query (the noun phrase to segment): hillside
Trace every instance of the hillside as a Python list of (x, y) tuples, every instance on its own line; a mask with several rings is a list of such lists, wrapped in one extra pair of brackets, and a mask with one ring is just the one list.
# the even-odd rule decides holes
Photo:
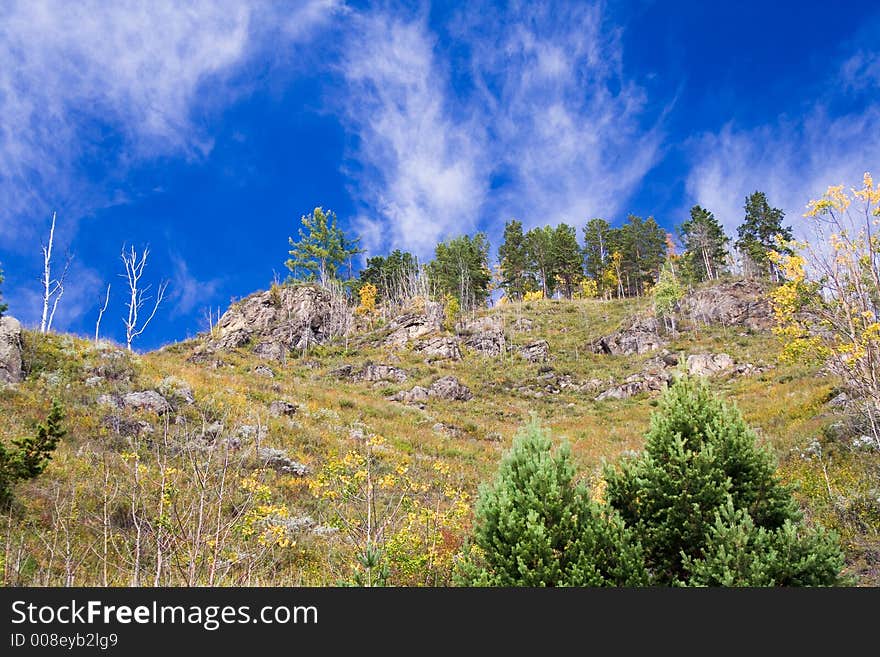
[(0, 437), (5, 443), (33, 431), (56, 397), (66, 407), (68, 432), (43, 475), (17, 485), (12, 513), (2, 520), (2, 572), (5, 585), (300, 585), (327, 585), (349, 580), (359, 567), (356, 548), (369, 540), (383, 542), (390, 584), (449, 584), (452, 560), (465, 538), (478, 485), (489, 478), (516, 430), (533, 414), (558, 437), (566, 437), (597, 495), (602, 493), (601, 464), (640, 447), (658, 392), (677, 371), (709, 376), (716, 391), (735, 403), (778, 457), (783, 478), (798, 486), (797, 498), (808, 518), (840, 532), (850, 572), (864, 585), (880, 585), (877, 472), (880, 457), (850, 424), (835, 379), (816, 368), (781, 364), (761, 286), (740, 280), (695, 290), (680, 303), (677, 334), (669, 334), (652, 316), (648, 300), (546, 300), (506, 305), (448, 324), (441, 305), (422, 300), (384, 320), (349, 315), (325, 291), (309, 286), (273, 288), (236, 303), (210, 333), (141, 356), (70, 336), (22, 332), (23, 381), (0, 390)]

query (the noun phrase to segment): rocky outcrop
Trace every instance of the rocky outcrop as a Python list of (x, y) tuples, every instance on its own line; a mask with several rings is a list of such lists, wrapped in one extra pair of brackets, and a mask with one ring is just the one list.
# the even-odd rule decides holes
[(515, 350), (521, 357), (530, 362), (544, 362), (549, 360), (550, 354), (549, 343), (545, 340), (539, 340), (524, 345), (516, 346)]
[(269, 406), (269, 413), (275, 417), (290, 416), (294, 415), (298, 409), (296, 405), (284, 400), (273, 400)]
[(467, 322), (463, 322), (459, 327), (459, 333), (462, 337), (463, 344), (473, 350), (489, 356), (499, 356), (505, 353), (506, 342), (502, 317), (496, 315), (492, 315)]
[(268, 447), (259, 447), (256, 455), (258, 463), (263, 467), (271, 468), (282, 474), (287, 474), (299, 477), (303, 477), (310, 474), (311, 470), (307, 465), (291, 460), (284, 450)]
[(772, 311), (766, 293), (766, 285), (758, 280), (743, 279), (722, 282), (696, 290), (685, 296), (679, 303), (678, 312), (680, 319), (695, 323), (716, 324), (727, 326), (739, 326), (755, 330), (768, 329), (773, 323)]
[(715, 354), (707, 353), (701, 354), (692, 354), (687, 357), (686, 365), (688, 374), (695, 376), (710, 376), (731, 371), (735, 368), (735, 363), (732, 357), (725, 353), (719, 353)]
[(594, 353), (603, 353), (611, 355), (621, 355), (644, 354), (661, 348), (664, 343), (659, 334), (659, 322), (655, 317), (647, 316), (636, 316), (626, 326), (611, 334), (598, 339), (591, 345)]
[(229, 350), (252, 344), (254, 353), (268, 360), (283, 361), (292, 350), (303, 350), (311, 345), (326, 342), (335, 334), (342, 333), (344, 327), (349, 325), (350, 311), (338, 308), (333, 304), (330, 292), (313, 284), (292, 286), (276, 286), (272, 290), (255, 294), (231, 306), (219, 321), (205, 347), (206, 352)]
[(428, 361), (445, 360), (461, 360), (462, 356), (458, 339), (453, 337), (441, 336), (437, 336), (416, 342), (413, 349)]
[(171, 411), (173, 406), (160, 394), (153, 390), (146, 390), (144, 391), (132, 392), (122, 396), (121, 401), (123, 407), (131, 410), (153, 412), (157, 414), (163, 414)]
[(474, 398), (469, 388), (455, 377), (447, 376), (437, 380), (428, 388), (416, 386), (407, 391), (401, 391), (389, 397), (390, 401), (397, 401), (409, 404), (417, 404), (427, 401), (430, 397), (458, 401), (468, 401)]
[(367, 363), (361, 370), (351, 377), (356, 380), (371, 382), (388, 381), (402, 383), (408, 379), (408, 375), (406, 371), (400, 368), (391, 365)]
[(422, 307), (411, 310), (392, 319), (387, 326), (388, 334), (383, 341), (386, 346), (393, 347), (401, 347), (413, 340), (443, 330), (444, 312), (443, 304), (431, 301), (425, 301)]
[(18, 320), (10, 316), (2, 316), (0, 320), (0, 384), (16, 384), (23, 380), (22, 346), (21, 335), (21, 326)]

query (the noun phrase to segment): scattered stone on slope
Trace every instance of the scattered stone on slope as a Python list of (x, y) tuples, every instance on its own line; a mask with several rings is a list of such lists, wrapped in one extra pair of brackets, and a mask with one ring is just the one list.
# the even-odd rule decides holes
[(282, 362), (292, 350), (303, 350), (311, 345), (324, 343), (336, 334), (344, 333), (345, 328), (350, 325), (350, 316), (343, 317), (349, 310), (340, 308), (334, 305), (329, 291), (314, 285), (285, 285), (252, 295), (230, 307), (215, 327), (214, 334), (206, 343), (205, 350), (209, 353), (216, 351), (230, 350), (254, 343), (254, 352), (262, 358)]
[(262, 466), (271, 468), (280, 473), (292, 475), (299, 477), (304, 477), (310, 474), (311, 470), (307, 465), (291, 460), (284, 450), (270, 447), (261, 447), (257, 449), (257, 460)]
[(473, 395), (468, 387), (462, 383), (454, 376), (446, 376), (439, 379), (432, 384), (428, 391), (429, 395), (438, 397), (442, 399), (461, 401), (468, 401), (473, 399)]
[(692, 376), (711, 376), (722, 373), (733, 371), (736, 365), (732, 357), (725, 353), (703, 353), (699, 354), (692, 354), (687, 357), (686, 364), (688, 374)]
[(435, 336), (418, 342), (413, 347), (414, 351), (425, 357), (427, 361), (444, 360), (461, 360), (462, 356), (458, 339), (453, 337), (441, 336)]
[(664, 342), (659, 334), (659, 323), (655, 317), (649, 316), (637, 316), (632, 318), (627, 326), (607, 336), (601, 337), (591, 345), (594, 353), (603, 353), (611, 355), (625, 355), (642, 354), (659, 349), (663, 346)]
[(550, 354), (549, 343), (545, 340), (539, 340), (526, 344), (513, 347), (521, 357), (530, 362), (544, 362), (549, 360)]
[(168, 376), (161, 381), (158, 387), (158, 392), (170, 403), (176, 407), (183, 405), (191, 405), (195, 403), (195, 397), (191, 386), (183, 380), (173, 376)]
[(511, 323), (511, 327), (514, 331), (521, 332), (530, 332), (533, 330), (534, 324), (533, 320), (525, 317), (522, 317), (515, 320)]
[(132, 410), (153, 412), (157, 414), (163, 414), (171, 411), (172, 407), (164, 397), (156, 391), (152, 390), (146, 390), (125, 394), (122, 398), (122, 405), (126, 408)]
[(274, 378), (275, 374), (272, 369), (264, 365), (260, 365), (255, 367), (253, 371), (257, 375), (268, 378)]
[(117, 414), (105, 415), (101, 420), (101, 426), (119, 436), (126, 437), (146, 436), (153, 434), (155, 430), (152, 424), (145, 421)]
[(406, 371), (393, 365), (367, 363), (360, 371), (352, 376), (356, 380), (371, 382), (388, 381), (402, 383), (408, 379), (408, 375)]
[(7, 315), (0, 318), (0, 384), (17, 384), (23, 380), (21, 325), (19, 321), (13, 317)]
[(421, 308), (417, 308), (397, 316), (390, 321), (386, 328), (389, 332), (383, 341), (385, 345), (392, 347), (401, 347), (413, 340), (442, 330), (444, 319), (444, 308), (442, 303), (426, 300)]
[(491, 315), (473, 320), (462, 322), (459, 326), (459, 333), (462, 337), (463, 344), (475, 351), (491, 356), (499, 356), (505, 353), (506, 343), (503, 321), (499, 315)]
[(748, 279), (732, 281), (726, 281), (698, 289), (686, 295), (679, 303), (678, 313), (680, 317), (695, 323), (712, 324), (720, 324), (726, 326), (741, 326), (755, 330), (766, 329), (773, 325), (772, 311), (766, 293), (766, 285), (760, 281)]
[(296, 414), (298, 408), (296, 405), (284, 400), (273, 400), (269, 406), (269, 413), (275, 417), (290, 416)]
[(429, 397), (429, 390), (421, 386), (416, 386), (407, 391), (400, 391), (387, 398), (391, 401), (397, 401), (409, 404), (415, 404), (427, 401)]
[(104, 378), (100, 376), (91, 376), (86, 378), (84, 383), (88, 387), (96, 387), (100, 386), (103, 382)]
[(96, 402), (99, 405), (104, 406), (108, 406), (114, 408), (121, 408), (122, 406), (121, 400), (117, 397), (113, 395), (107, 394), (102, 394), (97, 397)]

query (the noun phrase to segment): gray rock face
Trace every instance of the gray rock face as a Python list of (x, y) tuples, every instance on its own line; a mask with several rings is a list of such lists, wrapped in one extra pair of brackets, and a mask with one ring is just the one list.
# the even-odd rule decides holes
[(694, 354), (687, 357), (686, 364), (688, 373), (693, 376), (710, 376), (721, 373), (733, 371), (736, 365), (732, 357), (725, 353), (712, 354), (710, 353)]
[(523, 332), (532, 332), (534, 324), (533, 320), (523, 317), (519, 318), (512, 322), (511, 327), (514, 331)]
[(3, 316), (0, 320), (0, 383), (11, 384), (16, 384), (23, 380), (22, 357), (21, 326), (18, 320), (10, 316)]
[(288, 474), (299, 477), (304, 477), (310, 474), (311, 470), (307, 465), (291, 460), (285, 451), (281, 449), (266, 447), (260, 447), (257, 451), (257, 460), (262, 465), (273, 469), (282, 474)]
[(391, 381), (401, 383), (406, 381), (408, 377), (407, 371), (392, 365), (367, 363), (353, 378), (359, 380), (371, 382), (384, 381)]
[(414, 386), (411, 390), (398, 392), (388, 398), (389, 400), (402, 402), (407, 404), (420, 403), (427, 401), (429, 397), (429, 390), (421, 386)]
[(154, 390), (147, 390), (129, 393), (122, 397), (122, 405), (126, 408), (137, 411), (147, 411), (162, 414), (172, 411), (172, 407), (164, 397)]
[(414, 350), (424, 356), (428, 361), (441, 360), (461, 360), (462, 357), (458, 339), (451, 337), (437, 336), (415, 343)]
[(679, 315), (693, 322), (721, 324), (727, 326), (740, 326), (757, 330), (769, 328), (773, 322), (771, 307), (767, 298), (765, 285), (759, 281), (746, 279), (720, 283), (694, 291), (683, 298), (679, 303)]
[(222, 316), (215, 329), (216, 337), (209, 340), (206, 346), (206, 351), (229, 350), (244, 346), (252, 341), (257, 344), (253, 351), (261, 357), (272, 360), (282, 361), (290, 351), (325, 342), (331, 337), (336, 323), (345, 324), (333, 315), (341, 311), (334, 310), (330, 294), (327, 290), (311, 285), (281, 286), (274, 291), (266, 291), (251, 296), (234, 305)]
[(506, 342), (502, 318), (496, 315), (484, 317), (470, 322), (463, 323), (459, 328), (459, 332), (462, 336), (463, 342), (466, 346), (475, 351), (491, 356), (500, 356), (506, 351)]
[(521, 357), (531, 362), (544, 362), (549, 360), (550, 354), (549, 343), (545, 340), (539, 340), (516, 348)]
[(659, 333), (659, 324), (656, 318), (645, 316), (633, 318), (629, 325), (607, 336), (601, 338), (592, 344), (592, 348), (595, 353), (603, 353), (611, 355), (623, 355), (642, 354), (659, 349), (664, 345)]
[(195, 403), (195, 397), (191, 386), (183, 380), (173, 376), (170, 376), (163, 379), (160, 383), (158, 389), (159, 393), (170, 403), (176, 406), (185, 405), (191, 405)]
[(447, 376), (439, 379), (433, 383), (429, 389), (429, 395), (444, 399), (462, 401), (468, 401), (472, 399), (473, 395), (468, 387), (461, 383), (456, 377), (451, 376)]
[(270, 403), (269, 410), (270, 414), (276, 417), (287, 416), (292, 416), (297, 412), (298, 408), (297, 406), (289, 402), (282, 400), (276, 400)]
[(391, 320), (388, 326), (390, 332), (383, 342), (388, 346), (395, 347), (401, 347), (413, 340), (442, 330), (444, 318), (444, 311), (443, 304), (431, 301), (426, 301), (423, 308), (400, 315)]

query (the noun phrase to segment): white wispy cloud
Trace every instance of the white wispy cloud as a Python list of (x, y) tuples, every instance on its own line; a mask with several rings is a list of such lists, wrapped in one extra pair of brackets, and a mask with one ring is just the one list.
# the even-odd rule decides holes
[(132, 163), (160, 156), (199, 158), (212, 149), (212, 138), (194, 115), (230, 101), (236, 91), (224, 83), (255, 47), (266, 48), (261, 38), (270, 29), (281, 35), (271, 41), (279, 50), (310, 35), (340, 3), (330, 0), (304, 0), (282, 3), (230, 0), (190, 3), (161, 0), (146, 3), (133, 0), (66, 2), (62, 0), (11, 0), (0, 5), (0, 161), (0, 241), (13, 246), (29, 233), (30, 220), (59, 208), (71, 219), (117, 201), (120, 193), (112, 188)]
[(690, 202), (699, 204), (713, 211), (732, 237), (743, 218), (745, 196), (756, 190), (765, 191), (770, 203), (786, 211), (786, 223), (792, 226), (799, 237), (807, 237), (806, 223), (802, 216), (809, 200), (821, 196), (829, 185), (843, 184), (857, 186), (865, 171), (880, 171), (880, 109), (875, 105), (850, 113), (832, 117), (823, 105), (818, 105), (802, 118), (779, 121), (748, 129), (739, 129), (730, 123), (716, 133), (702, 135), (691, 146), (692, 167), (685, 183)]
[(501, 15), (488, 6), (471, 4), (450, 23), (450, 43), (441, 48), (424, 15), (393, 18), (381, 10), (357, 16), (359, 37), (341, 67), (346, 83), (345, 120), (359, 138), (352, 154), (355, 161), (353, 195), (374, 213), (359, 219), (368, 249), (381, 251), (393, 242), (427, 257), (438, 239), (484, 226), (496, 231), (502, 221), (516, 215), (530, 227), (551, 219), (579, 223), (593, 216), (615, 216), (659, 157), (662, 136), (656, 117), (646, 119), (646, 98), (642, 89), (622, 76), (620, 34), (604, 23), (601, 6), (576, 5), (562, 9), (524, 3)]
[(187, 315), (201, 307), (210, 307), (221, 281), (217, 279), (200, 280), (191, 273), (187, 261), (179, 255), (173, 255), (171, 259), (173, 271), (169, 286), (169, 299), (173, 304), (173, 312), (174, 316)]

